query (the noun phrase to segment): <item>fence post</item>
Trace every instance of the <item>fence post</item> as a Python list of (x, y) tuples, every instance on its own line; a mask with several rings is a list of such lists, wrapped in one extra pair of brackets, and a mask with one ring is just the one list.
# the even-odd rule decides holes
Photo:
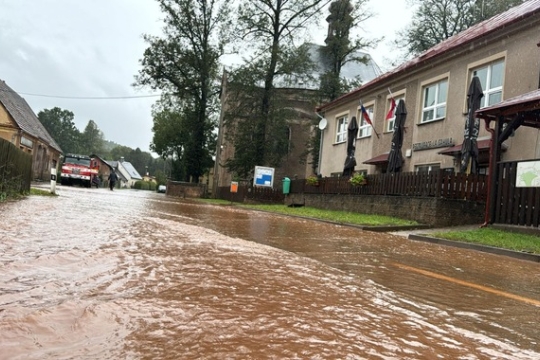
[(56, 184), (56, 168), (52, 167), (51, 170), (51, 194), (55, 194)]

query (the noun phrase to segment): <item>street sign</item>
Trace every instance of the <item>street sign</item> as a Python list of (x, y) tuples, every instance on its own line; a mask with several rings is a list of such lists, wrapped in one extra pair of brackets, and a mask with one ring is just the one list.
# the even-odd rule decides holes
[(254, 179), (254, 186), (256, 186), (273, 187), (274, 175), (274, 168), (256, 166), (255, 168)]
[(230, 188), (230, 192), (233, 193), (237, 193), (238, 191), (238, 182), (231, 182)]

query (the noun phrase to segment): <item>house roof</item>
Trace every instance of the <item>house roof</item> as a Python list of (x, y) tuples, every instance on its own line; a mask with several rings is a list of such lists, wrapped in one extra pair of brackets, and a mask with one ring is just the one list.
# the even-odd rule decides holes
[(518, 22), (525, 21), (540, 12), (540, 0), (530, 0), (510, 9), (507, 11), (477, 24), (447, 39), (432, 47), (413, 59), (406, 62), (392, 70), (364, 84), (355, 90), (317, 108), (318, 111), (322, 111), (336, 104), (359, 96), (359, 93), (381, 85), (387, 80), (395, 77), (443, 56), (450, 52), (458, 49), (464, 51), (469, 50), (466, 45), (478, 40)]
[(103, 160), (103, 162), (107, 164), (111, 169), (113, 171), (116, 173), (120, 180), (122, 180), (125, 182), (129, 181), (128, 180), (121, 171), (118, 170), (118, 166), (119, 162), (117, 161), (111, 161)]
[(26, 101), (6, 84), (4, 80), (0, 80), (0, 102), (22, 131), (44, 142), (54, 149), (62, 153), (62, 151), (60, 147), (50, 135)]
[(114, 167), (110, 164), (111, 163), (107, 161), (99, 156), (95, 154), (91, 154), (90, 157), (92, 158), (96, 158), (100, 160), (100, 162), (101, 162), (106, 165), (111, 169)]
[(124, 162), (126, 161), (120, 163), (122, 164), (122, 165), (129, 174), (133, 179), (142, 180), (142, 178), (141, 176), (133, 166), (130, 162)]
[(363, 162), (364, 164), (375, 165), (380, 165), (388, 163), (389, 152), (385, 152), (385, 153), (379, 155), (367, 160)]
[[(438, 152), (438, 154), (444, 155), (455, 156), (461, 156), (462, 143), (459, 144), (452, 147), (450, 147)], [(488, 152), (490, 149), (490, 139), (483, 139), (477, 141), (477, 147), (479, 152)], [(506, 150), (507, 146), (503, 143), (502, 150)]]

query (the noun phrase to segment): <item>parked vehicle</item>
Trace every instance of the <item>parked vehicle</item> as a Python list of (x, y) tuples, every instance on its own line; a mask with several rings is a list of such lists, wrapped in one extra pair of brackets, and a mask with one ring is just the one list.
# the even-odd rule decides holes
[(160, 193), (166, 193), (166, 186), (164, 185), (159, 185), (158, 188), (157, 192)]
[(85, 155), (68, 154), (64, 156), (61, 172), (61, 185), (70, 185), (79, 184), (86, 187), (91, 187), (91, 180), (93, 176), (98, 174), (98, 168), (91, 168), (92, 160), (90, 157)]

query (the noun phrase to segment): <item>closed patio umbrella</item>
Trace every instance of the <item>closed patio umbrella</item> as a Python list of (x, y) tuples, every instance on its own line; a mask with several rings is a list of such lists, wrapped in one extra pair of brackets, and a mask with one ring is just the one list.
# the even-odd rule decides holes
[(400, 172), (404, 161), (402, 156), (401, 149), (403, 143), (404, 131), (404, 126), (407, 114), (404, 100), (401, 98), (396, 108), (395, 115), (394, 129), (393, 134), (391, 148), (390, 152), (388, 156), (388, 166), (387, 171), (393, 173)]
[(479, 119), (475, 118), (475, 112), (480, 108), (481, 100), (483, 96), (483, 90), (479, 79), (476, 75), (472, 77), (467, 96), (468, 113), (465, 124), (464, 137), (461, 152), (461, 157), (460, 172), (465, 173), (477, 173), (477, 165), (478, 151), (477, 140), (479, 132)]
[(343, 176), (350, 176), (354, 171), (356, 165), (355, 152), (355, 145), (356, 139), (358, 132), (358, 125), (357, 120), (354, 115), (348, 125), (347, 132), (347, 154), (344, 165), (344, 169), (342, 175)]

